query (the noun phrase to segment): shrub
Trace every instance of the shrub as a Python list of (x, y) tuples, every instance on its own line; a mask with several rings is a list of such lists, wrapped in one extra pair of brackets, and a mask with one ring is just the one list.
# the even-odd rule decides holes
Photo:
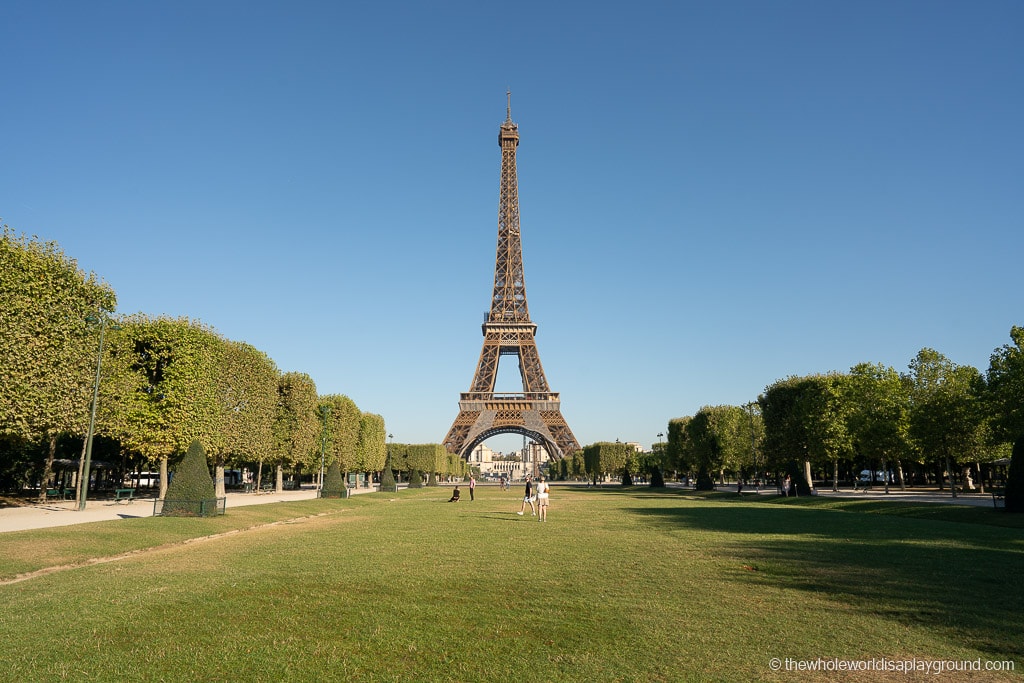
[(408, 479), (409, 479), (408, 488), (419, 488), (423, 487), (423, 482), (421, 474), (418, 470), (414, 469), (410, 471)]
[(390, 453), (387, 457), (385, 465), (381, 473), (380, 481), (381, 487), (381, 491), (397, 491), (397, 487), (393, 471), (392, 472), (391, 464)]
[(325, 474), (321, 492), (321, 496), (327, 498), (338, 497), (342, 497), (344, 493), (345, 485), (338, 460), (334, 460), (328, 467)]
[(209, 471), (205, 451), (198, 440), (193, 440), (185, 456), (174, 469), (172, 478), (168, 486), (161, 514), (168, 516), (199, 516), (205, 513), (213, 513), (216, 509), (216, 497), (214, 483)]

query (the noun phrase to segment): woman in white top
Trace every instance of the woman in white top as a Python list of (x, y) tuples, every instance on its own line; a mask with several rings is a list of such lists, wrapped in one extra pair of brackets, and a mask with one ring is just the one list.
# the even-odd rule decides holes
[(539, 513), (538, 521), (546, 521), (547, 512), (549, 501), (549, 493), (550, 487), (543, 477), (540, 477), (539, 482), (537, 485), (537, 493)]

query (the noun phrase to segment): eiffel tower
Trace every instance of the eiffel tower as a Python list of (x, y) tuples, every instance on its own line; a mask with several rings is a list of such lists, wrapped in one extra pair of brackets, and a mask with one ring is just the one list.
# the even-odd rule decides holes
[[(493, 436), (504, 433), (521, 434), (542, 445), (552, 458), (571, 456), (580, 447), (561, 413), (559, 394), (550, 391), (540, 360), (535, 340), (537, 325), (529, 319), (524, 276), (520, 230), (516, 159), (519, 136), (517, 124), (511, 120), (510, 93), (508, 93), (507, 118), (500, 126), (498, 140), (502, 155), (497, 245), (494, 284), (490, 310), (482, 327), (484, 343), (470, 391), (460, 395), (459, 413), (443, 443), (449, 451), (466, 458), (478, 444)], [(523, 393), (494, 393), (498, 364), (501, 356), (517, 356), (523, 387)]]

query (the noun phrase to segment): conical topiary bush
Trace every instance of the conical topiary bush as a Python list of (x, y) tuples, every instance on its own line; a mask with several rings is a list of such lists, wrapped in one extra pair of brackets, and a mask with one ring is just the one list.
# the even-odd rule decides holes
[(418, 470), (413, 469), (410, 472), (408, 480), (408, 488), (419, 488), (423, 487), (423, 482), (421, 474)]
[(214, 482), (210, 474), (205, 451), (198, 440), (194, 440), (183, 458), (176, 467), (167, 489), (161, 514), (167, 516), (204, 516), (217, 513), (217, 505)]
[(386, 462), (380, 477), (381, 491), (397, 491), (397, 486), (391, 464), (390, 454), (387, 454)]
[(338, 461), (334, 460), (328, 467), (326, 471), (322, 488), (321, 496), (327, 498), (339, 498), (343, 496), (345, 489), (344, 482)]

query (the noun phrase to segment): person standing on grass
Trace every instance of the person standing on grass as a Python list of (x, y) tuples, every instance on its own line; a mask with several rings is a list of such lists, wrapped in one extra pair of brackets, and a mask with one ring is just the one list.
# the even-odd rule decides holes
[(525, 493), (521, 507), (521, 510), (517, 514), (521, 516), (525, 513), (525, 506), (528, 502), (531, 507), (531, 516), (536, 516), (536, 510), (534, 504), (532, 480), (527, 474), (525, 486)]
[(473, 475), (471, 475), (469, 483), (469, 488), (471, 503), (475, 499), (474, 497), (475, 491), (476, 481)]
[(537, 489), (537, 494), (539, 513), (538, 522), (544, 522), (547, 518), (547, 512), (549, 504), (549, 492), (550, 488), (549, 484), (545, 481), (544, 477), (540, 477)]

